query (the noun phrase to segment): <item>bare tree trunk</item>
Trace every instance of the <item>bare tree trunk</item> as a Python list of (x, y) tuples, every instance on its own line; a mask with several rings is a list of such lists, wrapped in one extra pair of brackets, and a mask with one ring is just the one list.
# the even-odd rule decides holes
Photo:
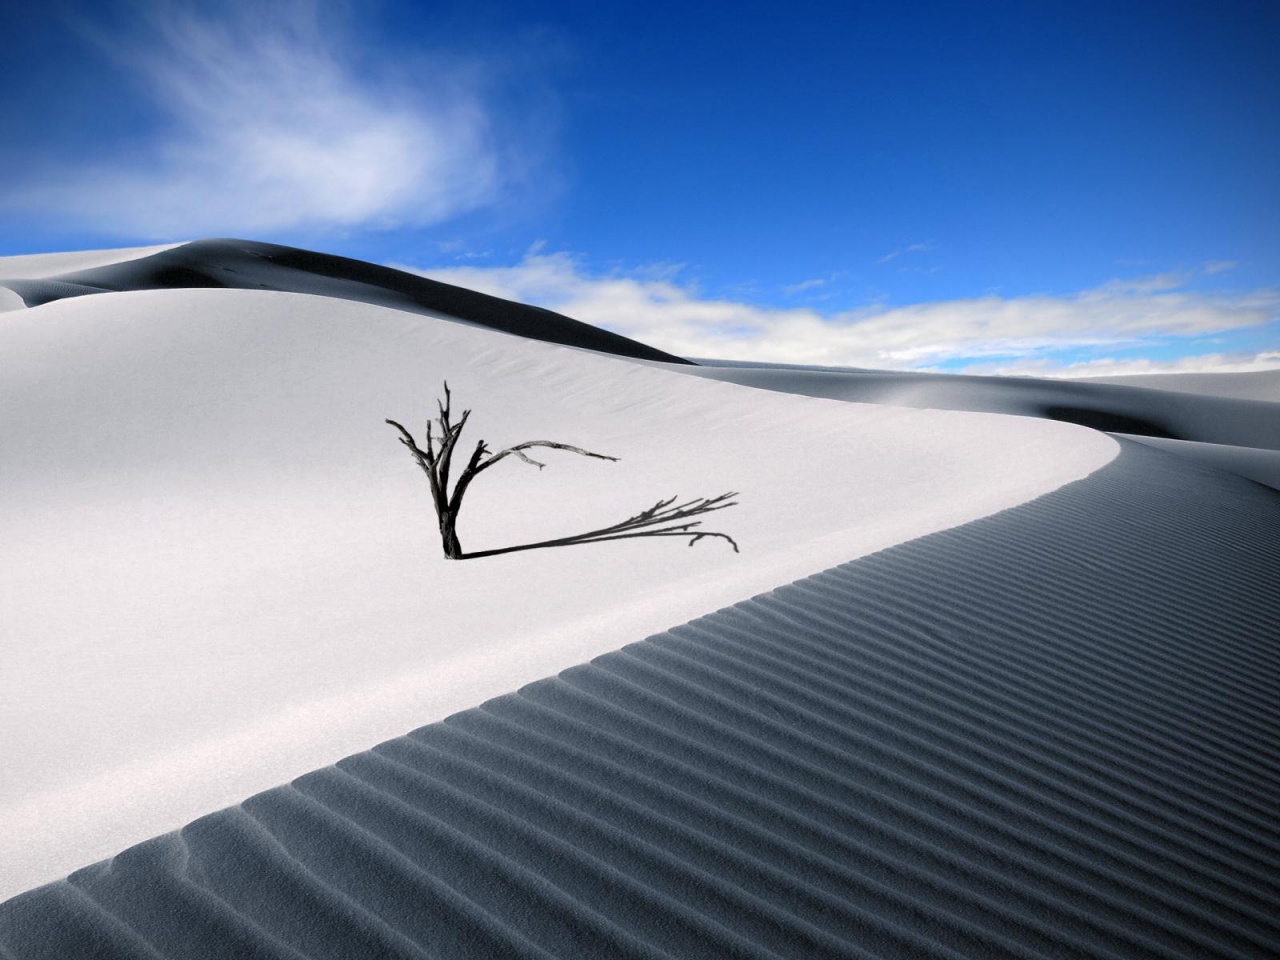
[[(739, 545), (725, 533), (697, 531), (701, 521), (681, 522), (691, 517), (733, 506), (735, 493), (726, 493), (713, 498), (700, 498), (676, 505), (676, 497), (665, 500), (621, 522), (608, 527), (552, 540), (470, 553), (463, 553), (456, 528), (463, 496), (474, 477), (510, 455), (541, 469), (545, 465), (530, 458), (525, 451), (536, 448), (547, 448), (566, 451), (592, 458), (613, 461), (617, 459), (558, 442), (541, 440), (527, 441), (493, 454), (483, 440), (479, 441), (450, 492), (450, 470), (454, 449), (471, 411), (465, 410), (456, 425), (451, 419), (451, 393), (445, 382), (445, 400), (438, 403), (438, 417), (427, 424), (425, 450), (420, 447), (406, 428), (394, 420), (385, 421), (399, 431), (401, 439), (429, 480), (445, 558), (452, 559), (476, 558), (525, 550), (640, 537), (686, 537), (690, 546), (702, 539), (715, 538), (726, 540), (737, 553)], [(436, 426), (441, 431), (438, 441), (433, 431)]]
[(456, 530), (456, 515), (450, 511), (440, 517), (439, 522), (443, 550), (446, 558), (451, 559), (463, 559), (465, 555), (462, 550)]

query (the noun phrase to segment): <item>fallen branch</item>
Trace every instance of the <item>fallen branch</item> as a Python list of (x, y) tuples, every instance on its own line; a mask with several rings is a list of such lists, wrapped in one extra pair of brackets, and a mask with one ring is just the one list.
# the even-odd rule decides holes
[(647, 528), (737, 505), (737, 501), (728, 500), (737, 492), (729, 492), (710, 499), (701, 498), (676, 507), (663, 508), (673, 503), (676, 498), (660, 501), (648, 510), (614, 525), (585, 533), (544, 541), (464, 554), (464, 558), (476, 558), (532, 549), (644, 537), (661, 537), (668, 536), (689, 537), (689, 547), (703, 538), (720, 538), (729, 542), (736, 553), (740, 551), (737, 542), (726, 533), (692, 530), (701, 525), (701, 520), (658, 529)]

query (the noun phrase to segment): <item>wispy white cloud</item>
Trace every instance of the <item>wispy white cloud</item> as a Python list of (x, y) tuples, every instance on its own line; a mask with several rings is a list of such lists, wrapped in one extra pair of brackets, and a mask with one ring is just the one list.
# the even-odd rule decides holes
[(791, 296), (824, 286), (828, 282), (826, 278), (813, 278), (793, 284), (783, 286), (782, 291), (786, 296)]
[(1135, 295), (1147, 295), (1177, 289), (1186, 286), (1194, 275), (1180, 270), (1135, 278), (1110, 280), (1093, 293), (1104, 296), (1137, 294)]
[(937, 248), (937, 244), (935, 240), (930, 239), (928, 241), (910, 244), (906, 246), (895, 250), (879, 258), (875, 261), (877, 265), (884, 265), (902, 256), (908, 254), (932, 251)]
[(632, 273), (592, 274), (573, 256), (536, 250), (515, 265), (500, 267), (457, 267), (425, 271), (430, 276), (511, 299), (538, 304), (683, 356), (893, 369), (921, 369), (968, 360), (977, 363), (1045, 360), (1072, 350), (1116, 351), (1140, 345), (1231, 332), (1280, 318), (1280, 290), (1261, 290), (1239, 293), (1205, 293), (1179, 287), (1172, 276), (1113, 282), (1068, 296), (982, 297), (899, 306), (875, 305), (826, 315), (810, 308), (781, 308), (703, 297), (671, 275), (659, 278)]
[(98, 33), (99, 42), (139, 79), (162, 121), (122, 156), (91, 156), (71, 166), (48, 168), (0, 202), (63, 217), (106, 232), (170, 238), (230, 231), (246, 233), (295, 228), (413, 225), (432, 224), (494, 201), (504, 182), (500, 134), (484, 99), (479, 70), (457, 62), (421, 61), (414, 76), (397, 76), (359, 48), (355, 32), (341, 28), (339, 5), (306, 0), (260, 3), (231, 0), (216, 4), (170, 3), (146, 8), (129, 36)]

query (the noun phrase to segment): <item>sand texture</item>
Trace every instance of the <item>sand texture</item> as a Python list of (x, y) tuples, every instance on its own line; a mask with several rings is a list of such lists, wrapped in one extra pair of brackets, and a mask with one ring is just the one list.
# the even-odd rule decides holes
[(1223, 444), (1117, 434), (1118, 436), (1137, 441), (1147, 445), (1208, 466), (1239, 475), (1280, 491), (1280, 450), (1238, 446)]
[(116, 957), (1273, 957), (1280, 949), (1280, 833), (1275, 815), (1280, 739), (1277, 625), (1280, 619), (1280, 496), (1246, 481), (1128, 443), (1119, 458), (1091, 476), (1025, 505), (868, 556), (656, 635), (322, 769), (0, 906), (0, 952), (11, 958)]

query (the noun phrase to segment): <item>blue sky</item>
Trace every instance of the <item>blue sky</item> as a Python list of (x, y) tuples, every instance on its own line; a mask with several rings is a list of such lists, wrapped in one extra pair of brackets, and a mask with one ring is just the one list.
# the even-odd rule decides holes
[(556, 309), (688, 355), (877, 367), (1057, 373), (1280, 368), (1280, 6), (1270, 0), (948, 3), (469, 3), (147, 2), (21, 4), (2, 0), (6, 36), (0, 58), (6, 120), (0, 151), (0, 255), (232, 236), (271, 240), (402, 266)]

